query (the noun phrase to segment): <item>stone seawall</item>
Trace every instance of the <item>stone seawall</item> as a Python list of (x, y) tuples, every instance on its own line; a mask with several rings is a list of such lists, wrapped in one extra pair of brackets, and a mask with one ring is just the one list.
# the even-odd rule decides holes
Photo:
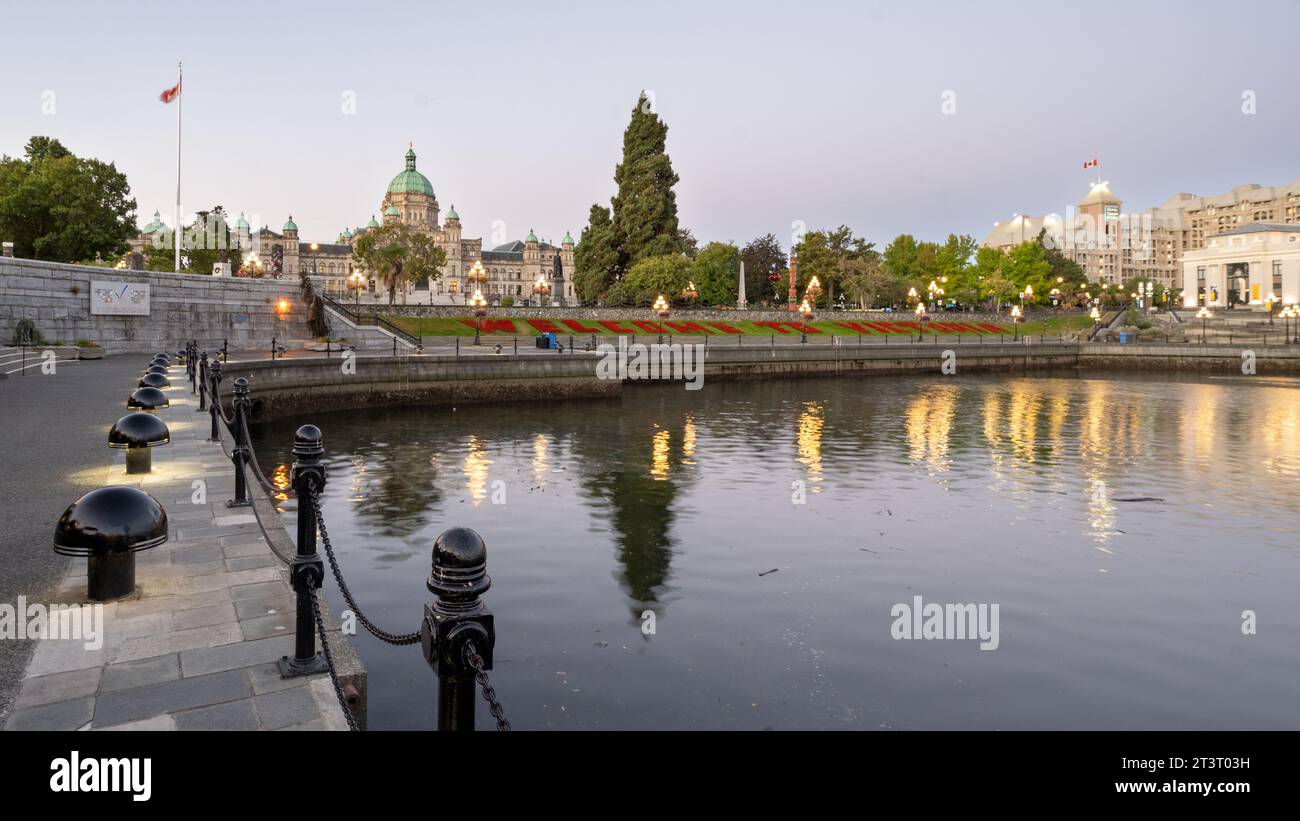
[[(231, 350), (268, 349), (273, 335), (283, 342), (295, 343), (306, 340), (305, 314), (296, 280), (265, 280), (123, 270), (0, 257), (0, 344), (9, 344), (18, 320), (30, 319), (44, 339), (70, 345), (82, 339), (99, 344), (107, 353), (146, 352), (161, 348), (175, 351), (183, 341), (192, 338), (211, 351), (228, 339)], [(112, 316), (91, 314), (92, 281), (147, 283), (150, 287), (150, 314), (146, 316)], [(288, 310), (280, 313), (276, 306), (281, 299), (288, 300)]]

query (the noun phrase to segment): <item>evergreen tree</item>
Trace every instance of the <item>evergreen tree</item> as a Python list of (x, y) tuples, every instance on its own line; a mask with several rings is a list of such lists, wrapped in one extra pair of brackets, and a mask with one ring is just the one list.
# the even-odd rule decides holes
[(619, 241), (622, 268), (620, 274), (643, 258), (681, 252), (683, 248), (678, 224), (675, 194), (671, 189), (679, 180), (665, 151), (668, 127), (653, 110), (649, 100), (643, 92), (633, 110), (630, 123), (624, 133), (623, 159), (614, 172), (618, 191), (612, 201), (615, 235)]
[[(667, 126), (653, 110), (643, 91), (624, 133), (623, 158), (615, 170), (616, 193), (609, 209), (593, 204), (588, 224), (575, 251), (575, 286), (582, 301), (597, 300), (636, 263), (644, 258), (685, 252), (693, 237), (679, 228), (673, 187), (679, 180), (665, 151)], [(594, 246), (584, 251), (583, 245), (589, 242)]]
[(739, 254), (745, 265), (746, 297), (750, 303), (771, 302), (775, 288), (772, 276), (783, 277), (788, 271), (788, 260), (777, 239), (772, 233), (751, 240)]
[(613, 231), (610, 209), (597, 205), (592, 205), (588, 225), (583, 231), (574, 252), (574, 287), (579, 300), (585, 304), (592, 304), (602, 299), (614, 281), (614, 272), (619, 263), (619, 254)]

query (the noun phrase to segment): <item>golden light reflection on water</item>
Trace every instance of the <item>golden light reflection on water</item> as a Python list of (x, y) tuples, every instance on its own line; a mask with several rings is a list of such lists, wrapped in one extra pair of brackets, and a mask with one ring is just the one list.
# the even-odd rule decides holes
[(819, 403), (807, 401), (798, 420), (797, 441), (798, 460), (804, 467), (810, 492), (819, 493), (823, 470), (821, 454), (824, 419), (823, 410)]
[(925, 462), (936, 470), (946, 470), (950, 467), (949, 446), (959, 391), (957, 387), (945, 385), (917, 396), (909, 405), (905, 414), (905, 427), (911, 460), (919, 462)]
[(532, 466), (534, 482), (539, 485), (545, 482), (549, 467), (548, 458), (548, 441), (545, 435), (540, 433), (534, 436)]
[(682, 460), (683, 465), (694, 465), (693, 457), (695, 452), (696, 440), (696, 430), (693, 416), (688, 414), (685, 419), (683, 431)]
[(487, 488), (489, 469), (492, 462), (486, 455), (486, 449), (482, 441), (475, 436), (471, 436), (468, 443), (468, 449), (464, 461), (464, 469), (467, 490), (474, 505), (479, 505), (487, 496)]
[(1300, 476), (1300, 400), (1293, 389), (1261, 389), (1260, 403), (1264, 406), (1263, 418), (1259, 424), (1258, 436), (1260, 443), (1268, 450), (1261, 467), (1275, 476), (1293, 478)]
[(670, 462), (670, 435), (668, 430), (662, 428), (654, 434), (652, 440), (652, 456), (651, 475), (657, 481), (666, 481), (669, 477), (671, 467)]
[(368, 482), (367, 478), (368, 468), (365, 460), (356, 454), (352, 460), (352, 482), (349, 487), (351, 491), (350, 502), (363, 503)]
[(288, 496), (287, 492), (291, 484), (290, 475), (290, 469), (288, 465), (282, 463), (276, 465), (270, 477), (271, 484), (278, 490), (274, 498), (281, 501), (287, 500)]

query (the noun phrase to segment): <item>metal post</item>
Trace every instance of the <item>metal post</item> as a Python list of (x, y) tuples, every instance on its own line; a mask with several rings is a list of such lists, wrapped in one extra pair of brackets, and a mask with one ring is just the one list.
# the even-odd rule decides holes
[(478, 533), (467, 528), (452, 528), (442, 533), (434, 543), (432, 551), (432, 569), (426, 586), (436, 597), (434, 602), (426, 604), (420, 630), (421, 644), (425, 659), (438, 676), (438, 731), (469, 732), (474, 730), (476, 685), (474, 671), (464, 659), (469, 646), (481, 657), (484, 671), (491, 669), (495, 641), (494, 618), (479, 598), (491, 587), (491, 580), (486, 571), (486, 544)]
[(207, 386), (208, 372), (207, 351), (205, 350), (200, 353), (200, 357), (198, 373), (198, 389), (200, 400), (197, 410), (204, 413), (207, 409)]
[(276, 359), (277, 337), (273, 335), (271, 342), (271, 358), (273, 362)]
[(228, 339), (223, 339), (223, 346), (221, 350), (221, 354), (220, 358), (222, 362), (228, 362)]
[(250, 407), (249, 396), (249, 384), (247, 378), (241, 377), (234, 380), (232, 405), (236, 421), (236, 443), (232, 453), (232, 460), (235, 470), (235, 499), (226, 502), (229, 508), (249, 506), (251, 502), (248, 496), (245, 469), (249, 462), (251, 442), (246, 441), (243, 435), (245, 427), (242, 421), (247, 419), (247, 413)]
[(312, 605), (313, 589), (320, 589), (324, 576), (323, 563), (316, 551), (317, 525), (313, 494), (322, 490), (326, 481), (326, 470), (322, 458), (324, 452), (320, 428), (310, 424), (301, 426), (295, 434), (293, 450), (295, 461), (291, 470), (291, 481), (298, 499), (297, 522), (297, 551), (291, 569), (291, 583), (297, 597), (295, 657), (282, 656), (278, 662), (282, 679), (327, 671), (325, 659), (315, 651), (316, 629)]
[(211, 400), (208, 405), (211, 419), (211, 433), (209, 441), (220, 443), (220, 435), (218, 426), (220, 418), (220, 398), (219, 393), (221, 377), (221, 364), (219, 360), (214, 360), (209, 368), (211, 383)]

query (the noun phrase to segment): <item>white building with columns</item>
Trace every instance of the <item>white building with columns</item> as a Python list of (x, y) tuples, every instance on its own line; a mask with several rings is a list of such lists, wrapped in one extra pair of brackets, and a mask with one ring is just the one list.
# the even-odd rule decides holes
[(1184, 308), (1196, 310), (1203, 306), (1222, 309), (1246, 309), (1263, 310), (1271, 294), (1274, 303), (1294, 306), (1300, 298), (1300, 224), (1253, 222), (1221, 232), (1206, 239), (1202, 248), (1184, 251), (1182, 257), (1183, 290), (1182, 303)]

